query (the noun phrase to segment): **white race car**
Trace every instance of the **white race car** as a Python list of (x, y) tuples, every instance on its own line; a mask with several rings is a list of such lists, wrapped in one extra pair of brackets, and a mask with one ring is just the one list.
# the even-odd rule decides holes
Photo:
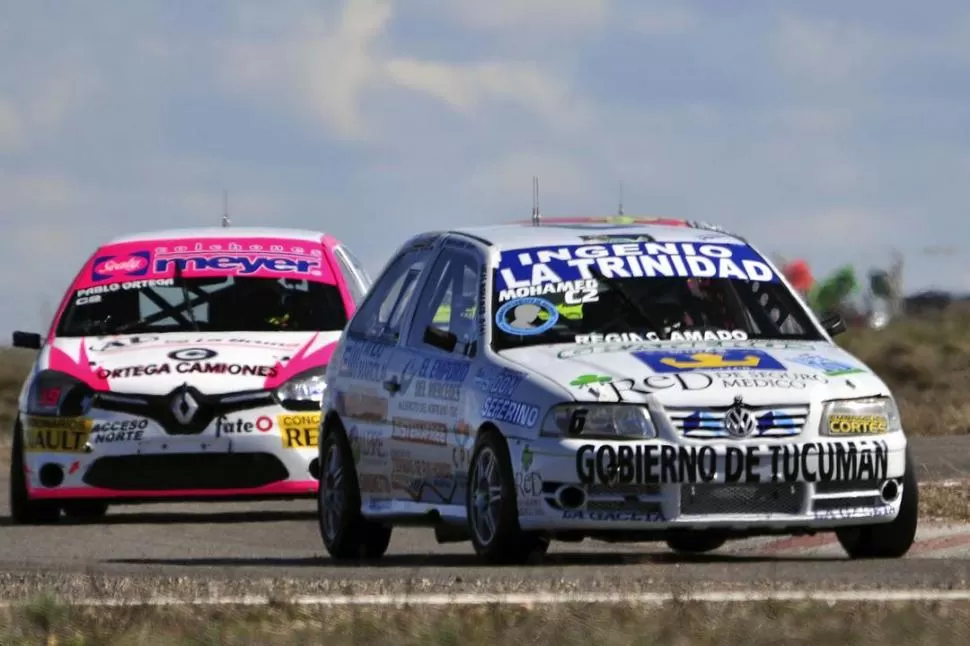
[(713, 226), (680, 221), (592, 218), (463, 229), (415, 236), (391, 259), (351, 321), (327, 369), (320, 445), (319, 525), (325, 547), (335, 559), (376, 558), (386, 552), (393, 525), (433, 525), (439, 542), (470, 540), (486, 562), (521, 562), (545, 552), (551, 540), (664, 541), (674, 550), (695, 553), (716, 549), (728, 539), (761, 534), (799, 534), (833, 530), (852, 558), (902, 557), (913, 543), (917, 525), (917, 482), (895, 401), (885, 383), (831, 339), (846, 328), (840, 318), (818, 320), (775, 267), (748, 242)]
[(20, 396), (11, 460), (10, 507), (15, 523), (55, 522), (63, 509), (68, 516), (91, 519), (103, 515), (110, 504), (160, 501), (312, 497), (316, 493), (315, 462), (323, 372), (343, 328), (370, 285), (370, 279), (348, 248), (331, 236), (312, 231), (223, 227), (151, 232), (112, 240), (92, 253), (65, 294), (47, 336), (15, 332), (14, 345), (41, 350)]

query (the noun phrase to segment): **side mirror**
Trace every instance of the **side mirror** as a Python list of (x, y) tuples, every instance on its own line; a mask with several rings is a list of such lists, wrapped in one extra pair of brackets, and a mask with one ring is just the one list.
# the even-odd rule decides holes
[(42, 347), (42, 338), (40, 334), (20, 331), (14, 331), (12, 340), (14, 348), (15, 347), (38, 350)]
[(441, 330), (432, 326), (428, 326), (424, 332), (423, 341), (428, 344), (441, 349), (447, 352), (452, 352), (457, 344), (457, 336), (449, 331)]
[(847, 330), (845, 322), (840, 314), (831, 314), (822, 319), (822, 324), (826, 331), (833, 337), (843, 333)]

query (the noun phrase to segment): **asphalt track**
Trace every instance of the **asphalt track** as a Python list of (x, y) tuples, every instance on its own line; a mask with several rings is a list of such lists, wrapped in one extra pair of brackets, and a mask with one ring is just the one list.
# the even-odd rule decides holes
[[(69, 524), (41, 527), (13, 526), (8, 519), (6, 478), (0, 481), (0, 598), (21, 599), (43, 592), (76, 597), (109, 596), (248, 594), (362, 594), (514, 592), (581, 592), (702, 591), (706, 589), (905, 588), (962, 589), (970, 579), (970, 526), (922, 522), (915, 547), (906, 558), (892, 561), (848, 561), (831, 534), (797, 538), (762, 538), (733, 542), (712, 555), (690, 558), (676, 556), (662, 544), (555, 543), (545, 563), (536, 566), (490, 568), (477, 565), (468, 543), (437, 545), (429, 529), (397, 529), (387, 556), (375, 564), (352, 566), (332, 564), (323, 550), (311, 502), (151, 505), (113, 508), (106, 519), (96, 524)], [(911, 438), (921, 481), (970, 478), (970, 437)]]

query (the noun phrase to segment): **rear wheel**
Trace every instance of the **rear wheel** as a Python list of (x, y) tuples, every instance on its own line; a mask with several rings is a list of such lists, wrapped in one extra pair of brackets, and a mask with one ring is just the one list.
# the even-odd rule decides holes
[(505, 439), (496, 431), (491, 430), (480, 433), (470, 461), (467, 492), (466, 509), (472, 543), (478, 556), (489, 564), (522, 564), (542, 557), (549, 548), (549, 539), (537, 533), (521, 531), (518, 520), (517, 493), (508, 449)]
[(892, 522), (864, 526), (840, 528), (835, 531), (840, 544), (852, 559), (901, 558), (906, 554), (914, 543), (918, 524), (918, 485), (910, 451), (907, 447), (906, 471), (903, 478), (902, 499), (899, 514)]
[(318, 491), (318, 523), (324, 545), (331, 557), (337, 560), (362, 560), (381, 558), (388, 548), (392, 533), (392, 527), (366, 520), (361, 513), (361, 498), (356, 470), (350, 445), (342, 427), (337, 427), (327, 433), (320, 448), (321, 460), (319, 466), (320, 477)]
[(50, 524), (58, 521), (60, 514), (60, 508), (57, 503), (50, 501), (41, 501), (31, 500), (28, 495), (23, 449), (22, 429), (18, 420), (14, 429), (14, 437), (11, 450), (10, 471), (9, 505), (12, 519), (17, 524), (31, 525), (40, 524)]

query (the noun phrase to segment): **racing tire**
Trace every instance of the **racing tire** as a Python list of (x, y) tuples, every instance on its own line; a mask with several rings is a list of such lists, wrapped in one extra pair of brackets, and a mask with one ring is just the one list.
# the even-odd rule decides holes
[(672, 536), (666, 540), (667, 546), (672, 550), (679, 553), (688, 554), (700, 554), (710, 552), (718, 549), (724, 545), (727, 541), (725, 538), (714, 534), (698, 532), (688, 532), (686, 533)]
[(99, 519), (105, 516), (109, 508), (108, 504), (94, 500), (90, 501), (77, 501), (64, 503), (63, 509), (66, 517), (70, 519), (81, 521), (91, 521)]
[(380, 558), (387, 552), (393, 528), (364, 518), (361, 512), (361, 500), (359, 484), (350, 444), (342, 427), (330, 429), (322, 440), (320, 451), (319, 483), (317, 501), (318, 526), (326, 550), (334, 560), (347, 561), (360, 561)]
[(918, 523), (919, 494), (916, 474), (910, 451), (907, 446), (906, 455), (906, 470), (903, 477), (901, 506), (897, 517), (891, 522), (870, 525), (838, 528), (835, 532), (839, 542), (851, 559), (878, 559), (901, 558), (907, 553), (915, 541)]
[[(508, 447), (504, 438), (495, 430), (487, 430), (479, 433), (469, 464), (468, 483), (466, 490), (466, 514), (471, 540), (477, 556), (485, 562), (494, 565), (518, 565), (541, 559), (549, 548), (549, 539), (539, 533), (521, 531), (518, 519), (517, 494)], [(500, 494), (498, 501), (492, 498), (496, 489)]]
[(11, 518), (15, 524), (28, 525), (53, 524), (59, 520), (61, 508), (57, 503), (50, 501), (40, 501), (30, 500), (27, 489), (23, 450), (22, 428), (18, 420), (15, 426), (11, 452), (10, 469), (9, 505)]

